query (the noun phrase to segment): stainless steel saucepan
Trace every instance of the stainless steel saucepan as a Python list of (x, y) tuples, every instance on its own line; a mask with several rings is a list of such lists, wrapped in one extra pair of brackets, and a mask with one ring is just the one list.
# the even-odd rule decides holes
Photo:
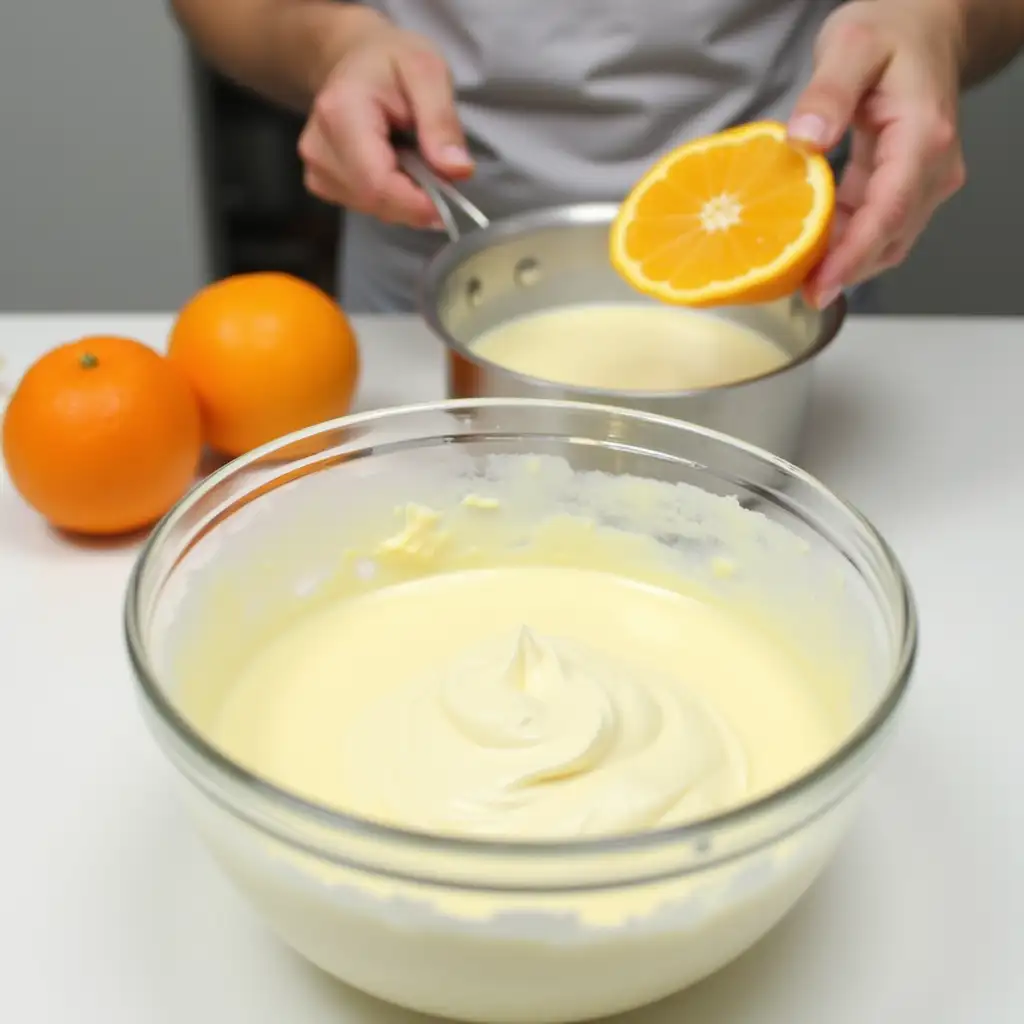
[(797, 454), (810, 398), (813, 359), (837, 336), (846, 313), (845, 299), (822, 311), (813, 310), (798, 296), (768, 304), (717, 309), (709, 314), (751, 328), (781, 347), (790, 356), (788, 363), (774, 372), (739, 383), (691, 391), (631, 392), (568, 386), (518, 374), (475, 355), (472, 345), (482, 334), (500, 324), (526, 314), (581, 303), (652, 303), (619, 278), (607, 255), (607, 233), (618, 208), (614, 204), (590, 203), (534, 211), (492, 222), (449, 182), (437, 177), (415, 153), (406, 149), (399, 155), (404, 170), (427, 192), (437, 207), (451, 242), (428, 264), (420, 286), (420, 309), (427, 323), (447, 347), (448, 397), (519, 397), (579, 400), (634, 408), (702, 425), (748, 442), (792, 461)]

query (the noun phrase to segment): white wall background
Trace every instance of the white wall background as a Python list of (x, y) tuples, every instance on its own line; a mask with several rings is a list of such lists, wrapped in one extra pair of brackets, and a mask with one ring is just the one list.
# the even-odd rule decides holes
[(0, 0), (0, 310), (150, 310), (176, 307), (201, 281), (203, 274), (197, 190), (183, 49), (164, 2), (151, 0)]
[(881, 301), (887, 311), (909, 312), (1024, 315), (1024, 57), (1001, 76), (966, 96), (963, 104), (962, 125), (969, 180), (965, 189), (942, 209), (907, 263), (881, 281)]
[[(142, 310), (174, 308), (201, 282), (204, 270), (186, 62), (177, 32), (162, 0), (6, 0), (0, 13), (0, 310)], [(1024, 71), (1023, 62), (999, 80), (967, 98), (964, 114), (970, 181), (967, 190), (942, 213), (907, 266), (882, 283), (882, 302), (895, 312), (1024, 313), (1024, 263), (1019, 255), (1024, 229)]]

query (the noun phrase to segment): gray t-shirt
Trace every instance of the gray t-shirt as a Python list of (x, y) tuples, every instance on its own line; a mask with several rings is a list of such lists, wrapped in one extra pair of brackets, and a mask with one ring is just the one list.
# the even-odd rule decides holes
[[(451, 67), (461, 119), (478, 166), (472, 179), (459, 188), (492, 219), (540, 207), (592, 200), (620, 200), (656, 157), (685, 140), (755, 118), (786, 118), (810, 71), (814, 39), (836, 0), (479, 0), (369, 0), (395, 23), (432, 39)], [(347, 213), (343, 257), (342, 299), (350, 311), (404, 311), (413, 308), (416, 282), (425, 261), (446, 241), (441, 233), (409, 230)]]

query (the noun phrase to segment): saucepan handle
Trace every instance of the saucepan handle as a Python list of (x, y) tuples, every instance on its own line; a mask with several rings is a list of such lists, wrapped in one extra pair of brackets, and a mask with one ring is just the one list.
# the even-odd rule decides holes
[(428, 196), (434, 204), (450, 239), (456, 242), (464, 232), (460, 224), (461, 219), (468, 228), (487, 228), (490, 220), (450, 182), (434, 172), (420, 155), (415, 137), (409, 133), (395, 132), (391, 136), (398, 158), (399, 166)]

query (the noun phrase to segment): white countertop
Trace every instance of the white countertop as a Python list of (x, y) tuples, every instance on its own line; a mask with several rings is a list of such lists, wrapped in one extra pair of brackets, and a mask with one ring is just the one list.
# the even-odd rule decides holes
[[(914, 692), (860, 822), (835, 863), (788, 920), (741, 961), (689, 992), (634, 1016), (636, 1024), (1015, 1024), (1024, 1018), (1024, 455), (1024, 320), (855, 319), (822, 360), (805, 465), (862, 508), (895, 546), (916, 591), (922, 620), (922, 647)], [(6, 838), (0, 850), (0, 1017), (22, 1024), (408, 1024), (421, 1019), (345, 989), (308, 967), (274, 939), (222, 879), (190, 831), (174, 798), (170, 772), (143, 727), (121, 638), (121, 601), (135, 546), (74, 546), (54, 536), (20, 500), (0, 471), (0, 797)], [(358, 323), (364, 357), (361, 408), (440, 397), (443, 385), (440, 351), (413, 319), (383, 317)], [(0, 317), (0, 382), (10, 387), (29, 363), (51, 345), (94, 331), (126, 333), (161, 346), (169, 318), (110, 316)]]

